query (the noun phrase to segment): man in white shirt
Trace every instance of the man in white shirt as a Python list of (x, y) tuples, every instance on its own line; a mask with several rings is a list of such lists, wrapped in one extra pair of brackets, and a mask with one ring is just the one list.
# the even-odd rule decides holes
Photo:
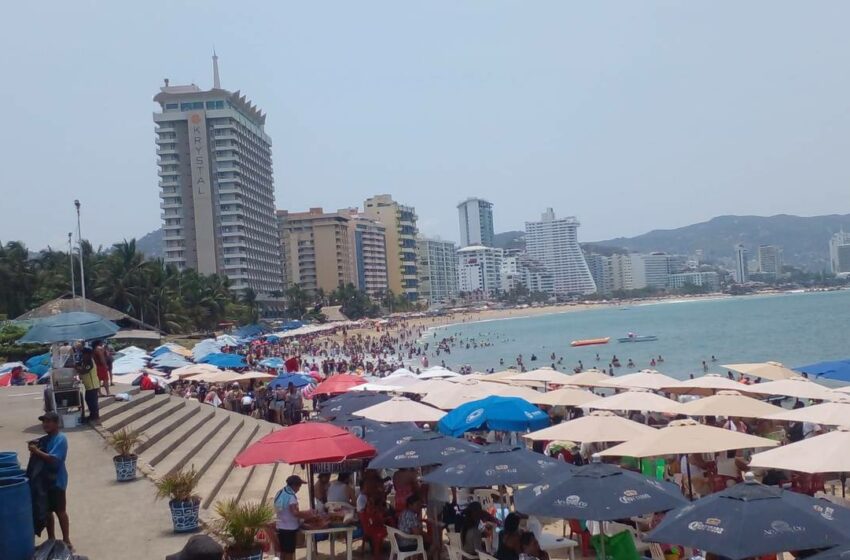
[(297, 494), (304, 482), (298, 475), (291, 475), (286, 480), (286, 486), (275, 495), (274, 505), (277, 515), (276, 526), (278, 539), (281, 550), (281, 560), (294, 560), (298, 530), (302, 520), (310, 518), (313, 514), (308, 510), (303, 512), (299, 510)]

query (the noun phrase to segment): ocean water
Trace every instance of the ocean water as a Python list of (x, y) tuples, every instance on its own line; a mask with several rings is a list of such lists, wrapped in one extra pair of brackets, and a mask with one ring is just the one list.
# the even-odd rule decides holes
[[(615, 376), (650, 367), (650, 359), (661, 355), (665, 361), (656, 365), (656, 369), (674, 377), (686, 379), (689, 374), (702, 375), (704, 359), (710, 372), (726, 373), (720, 364), (777, 361), (791, 367), (827, 360), (850, 358), (850, 291), (803, 293), (665, 302), (596, 309), (544, 316), (489, 321), (436, 328), (425, 335), (426, 340), (434, 341), (449, 336), (480, 342), (478, 348), (457, 345), (438, 357), (429, 356), (432, 366), (444, 361), (453, 369), (469, 364), (476, 372), (492, 368), (498, 371), (515, 364), (516, 357), (521, 353), (527, 369), (551, 365), (550, 356), (553, 352), (564, 361), (556, 368), (568, 372), (581, 361), (585, 368), (607, 368), (614, 354), (623, 365), (615, 370)], [(569, 347), (572, 340), (611, 336), (609, 344), (577, 348)], [(618, 343), (617, 337), (626, 337), (629, 332), (658, 336), (658, 342)], [(630, 357), (635, 363), (635, 368), (626, 367)], [(538, 360), (529, 361), (533, 353)]]

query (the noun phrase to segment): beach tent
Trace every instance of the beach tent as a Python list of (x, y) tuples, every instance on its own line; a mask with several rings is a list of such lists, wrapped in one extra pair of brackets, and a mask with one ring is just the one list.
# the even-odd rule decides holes
[(556, 390), (551, 390), (545, 393), (537, 393), (525, 399), (536, 405), (561, 406), (581, 407), (588, 403), (599, 399), (599, 396), (587, 390), (570, 387), (566, 387)]
[(675, 387), (680, 381), (654, 370), (647, 369), (638, 372), (625, 375), (619, 377), (609, 378), (608, 382), (602, 386), (620, 389), (644, 389), (656, 391), (660, 390), (665, 387)]
[(447, 414), (436, 408), (402, 397), (395, 397), (391, 399), (351, 413), (355, 416), (386, 423), (409, 422), (437, 422)]
[(788, 368), (779, 362), (769, 361), (768, 362), (758, 363), (728, 364), (721, 367), (749, 376), (753, 376), (775, 381), (795, 377), (799, 375), (796, 371)]
[(796, 377), (763, 383), (748, 385), (739, 390), (747, 393), (765, 395), (789, 397), (800, 399), (805, 399), (828, 400), (835, 398), (835, 393), (826, 387), (814, 382), (800, 376)]
[(681, 405), (674, 401), (645, 390), (629, 390), (608, 397), (597, 399), (586, 404), (583, 408), (588, 408), (600, 410), (619, 411), (640, 411), (664, 413), (677, 414)]
[(7, 362), (0, 365), (0, 374), (3, 374), (11, 372), (14, 369), (19, 367), (26, 371), (27, 370), (26, 366), (23, 362), (18, 361), (14, 362)]
[(821, 378), (847, 382), (850, 382), (850, 360), (840, 360), (838, 361), (826, 361), (794, 368), (797, 372), (806, 373), (809, 377), (814, 376)]
[(618, 416), (609, 411), (595, 411), (588, 415), (524, 435), (524, 438), (534, 441), (568, 441), (594, 443), (617, 442), (626, 441), (645, 434), (655, 432), (655, 428)]
[(697, 395), (706, 396), (714, 394), (718, 391), (723, 390), (736, 390), (746, 389), (747, 386), (739, 382), (717, 374), (710, 373), (700, 377), (683, 381), (677, 381), (673, 384), (661, 387), (661, 391), (682, 395)]
[(690, 416), (718, 416), (740, 418), (771, 418), (776, 414), (782, 412), (782, 408), (754, 398), (743, 395), (736, 391), (719, 391), (716, 395), (704, 397), (680, 405), (678, 413)]

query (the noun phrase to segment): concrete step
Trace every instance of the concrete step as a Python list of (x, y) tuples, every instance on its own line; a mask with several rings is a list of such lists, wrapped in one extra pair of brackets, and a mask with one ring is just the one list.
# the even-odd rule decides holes
[(146, 432), (156, 425), (172, 416), (177, 415), (186, 405), (186, 399), (169, 399), (168, 403), (136, 421), (131, 425), (135, 429), (144, 432)]
[[(273, 470), (273, 465), (260, 465), (249, 468), (235, 467), (229, 475), (227, 480), (219, 492), (220, 497), (235, 497), (241, 501), (248, 500), (258, 501), (263, 499), (268, 487)], [(250, 443), (253, 443), (268, 434), (272, 430), (262, 426)]]
[(260, 465), (256, 466), (251, 474), (251, 476), (240, 497), (241, 501), (261, 502), (266, 500), (270, 492), (272, 492), (271, 487), (274, 481), (276, 472), (280, 466), (284, 470), (292, 468), (287, 465), (273, 464), (275, 465)]
[(212, 436), (211, 424), (215, 415), (215, 407), (203, 406), (185, 422), (172, 424), (171, 428), (167, 434), (160, 438), (140, 455), (148, 464), (154, 467), (172, 452), (184, 456), (194, 445), (191, 440), (201, 433), (200, 438)]
[[(135, 406), (123, 408), (120, 412), (103, 421), (102, 425), (107, 429), (114, 432), (132, 424), (143, 417), (156, 411), (171, 402), (167, 395), (155, 395), (153, 398), (147, 399)], [(135, 425), (133, 429), (138, 429)]]
[[(161, 439), (166, 436), (176, 427), (190, 421), (192, 417), (200, 412), (201, 408), (201, 404), (196, 401), (186, 400), (185, 406), (180, 409), (178, 413), (150, 427), (145, 433), (146, 438), (137, 449), (137, 454), (141, 455), (148, 449), (155, 445)], [(208, 405), (203, 405), (210, 409)]]
[(245, 422), (241, 429), (221, 452), (213, 463), (201, 478), (198, 487), (198, 493), (202, 499), (202, 508), (207, 509), (216, 501), (220, 490), (234, 467), (233, 461), (236, 455), (242, 451), (253, 439), (259, 431), (260, 427), (258, 423), (249, 418), (245, 418)]
[(230, 414), (228, 414), (229, 422), (220, 428), (213, 437), (213, 438), (206, 443), (202, 449), (197, 452), (189, 464), (193, 465), (197, 472), (200, 479), (219, 457), (222, 452), (240, 431), (244, 424), (244, 417)]
[(232, 415), (223, 413), (217, 413), (204, 424), (181, 445), (171, 453), (156, 463), (155, 469), (159, 476), (176, 471), (187, 465), (194, 464), (196, 455), (204, 449), (216, 437), (220, 434), (227, 434)]
[(114, 401), (107, 403), (100, 408), (100, 417), (102, 423), (125, 411), (131, 408), (137, 407), (154, 398), (155, 394), (151, 391), (147, 391), (133, 396), (131, 401)]
[[(269, 485), (267, 494), (263, 497), (264, 501), (272, 502), (277, 492), (285, 487), (287, 478), (293, 474), (297, 474), (307, 481), (308, 477), (306, 471), (299, 466), (291, 465), (282, 463), (274, 464), (274, 470)], [(304, 506), (305, 510), (308, 507)]]

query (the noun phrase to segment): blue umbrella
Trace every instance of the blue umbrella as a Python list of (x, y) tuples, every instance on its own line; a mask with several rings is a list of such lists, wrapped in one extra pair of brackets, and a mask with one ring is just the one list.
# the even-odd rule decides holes
[(458, 455), (476, 451), (480, 447), (466, 440), (448, 437), (433, 433), (426, 432), (422, 435), (414, 437), (384, 451), (370, 461), (370, 468), (385, 469), (415, 468), (419, 467), (443, 464)]
[(17, 343), (33, 343), (48, 344), (80, 340), (93, 340), (111, 337), (120, 330), (116, 324), (96, 314), (84, 312), (69, 312), (59, 314), (39, 320), (29, 330)]
[(474, 453), (463, 454), (438, 468), (422, 478), (426, 482), (461, 488), (524, 484), (537, 482), (559, 474), (565, 473), (573, 469), (572, 465), (543, 455), (522, 447), (514, 447), (495, 444), (482, 447)]
[(153, 350), (150, 354), (151, 357), (154, 358), (167, 353), (172, 352), (172, 351), (168, 346), (162, 345)]
[(296, 388), (298, 388), (306, 386), (312, 383), (312, 379), (299, 374), (293, 374), (281, 374), (270, 382), (268, 386), (269, 389), (275, 389), (281, 387), (286, 389), (291, 382)]
[(26, 367), (30, 372), (35, 374), (40, 377), (47, 373), (50, 369), (51, 363), (51, 354), (48, 352), (43, 354), (37, 355), (30, 358), (25, 362)]
[(850, 559), (850, 545), (841, 545), (843, 546), (834, 547), (811, 556), (807, 556), (805, 560), (846, 560)]
[(158, 368), (167, 368), (174, 369), (192, 364), (181, 355), (171, 352), (166, 352), (168, 353), (161, 354), (150, 361), (150, 366)]
[(441, 433), (457, 437), (466, 432), (483, 429), (503, 431), (518, 431), (537, 430), (547, 427), (550, 423), (548, 415), (524, 399), (513, 397), (493, 396), (464, 404), (449, 413), (440, 420), (437, 426)]
[[(365, 434), (362, 438), (376, 449), (378, 453), (381, 453), (403, 443), (415, 438), (423, 436), (426, 432), (414, 425), (408, 425), (405, 423), (393, 423), (384, 428), (371, 431), (367, 428)], [(363, 421), (363, 418), (353, 417)]]
[(390, 400), (391, 396), (384, 394), (365, 391), (350, 392), (331, 398), (319, 405), (320, 412), (318, 413), (324, 418), (330, 419), (340, 416), (348, 415), (368, 407)]
[(850, 360), (839, 360), (837, 361), (826, 361), (794, 368), (796, 371), (803, 372), (810, 376), (815, 376), (821, 378), (843, 381), (850, 381)]
[(523, 488), (514, 494), (516, 510), (526, 514), (566, 519), (578, 519), (600, 521), (623, 519), (652, 512), (666, 511), (688, 503), (678, 486), (671, 483), (651, 479), (641, 474), (612, 465), (599, 462), (593, 462), (536, 485)]
[(284, 367), (285, 363), (283, 359), (279, 357), (271, 357), (260, 361), (259, 365), (266, 368), (278, 369)]
[(247, 364), (242, 356), (240, 355), (228, 353), (212, 353), (204, 356), (202, 359), (198, 360), (199, 363), (206, 363), (222, 369), (231, 368), (242, 368), (247, 367)]
[(696, 548), (735, 560), (783, 552), (830, 547), (850, 542), (850, 510), (825, 500), (771, 486), (760, 485), (748, 472), (747, 480), (723, 491), (708, 496), (668, 513), (658, 526), (646, 536), (652, 542), (673, 543)]

